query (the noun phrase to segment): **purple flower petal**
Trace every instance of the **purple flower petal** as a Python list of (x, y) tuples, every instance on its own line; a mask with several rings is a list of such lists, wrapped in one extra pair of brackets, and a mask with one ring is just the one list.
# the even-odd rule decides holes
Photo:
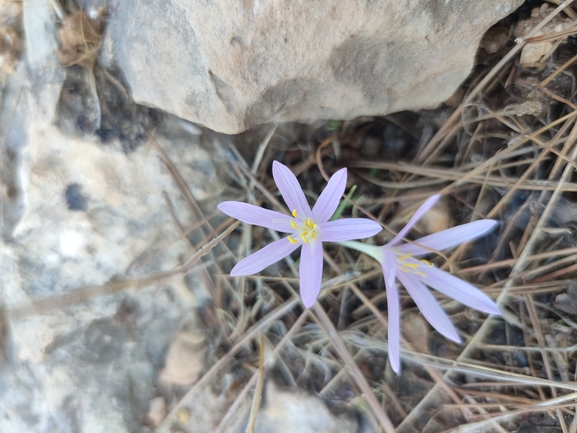
[(437, 194), (429, 198), (422, 204), (411, 218), (407, 224), (386, 246), (391, 247), (401, 241), (404, 236), (408, 233), (417, 222), (427, 211), (431, 209), (436, 202), (441, 196)]
[(465, 224), (423, 237), (415, 241), (416, 244), (404, 244), (394, 248), (405, 254), (420, 255), (430, 253), (430, 251), (420, 246), (440, 250), (448, 249), (481, 236), (494, 229), (498, 222), (494, 220), (484, 219)]
[(298, 213), (307, 218), (312, 217), (312, 213), (306, 199), (303, 191), (299, 184), (297, 179), (288, 167), (277, 161), (273, 161), (273, 178), (286, 204), (291, 212), (296, 209)]
[(455, 328), (448, 317), (429, 290), (413, 275), (409, 273), (398, 272), (397, 277), (404, 286), (427, 321), (439, 332), (446, 337), (460, 344), (461, 340)]
[(381, 231), (382, 227), (377, 222), (364, 218), (352, 218), (350, 219), (341, 219), (333, 221), (329, 221), (319, 224), (319, 235), (318, 240), (323, 241), (338, 242), (366, 238), (374, 235)]
[(284, 238), (271, 243), (258, 251), (243, 259), (236, 264), (229, 275), (233, 276), (242, 276), (255, 274), (290, 254), (301, 245), (302, 242), (292, 243), (286, 238)]
[(388, 353), (391, 367), (396, 373), (400, 373), (400, 302), (397, 288), (395, 278), (397, 267), (395, 254), (388, 250), (384, 250), (384, 258), (381, 264), (383, 269), (387, 299), (388, 311)]
[(316, 223), (320, 223), (328, 221), (335, 212), (339, 204), (341, 198), (345, 190), (347, 175), (347, 169), (343, 168), (335, 173), (329, 180), (327, 185), (319, 197), (312, 210)]
[(290, 222), (293, 218), (275, 211), (268, 210), (263, 208), (246, 203), (230, 201), (220, 203), (217, 208), (230, 217), (238, 219), (243, 222), (268, 228), (287, 233), (291, 233), (295, 230), (291, 226)]
[(316, 240), (308, 244), (304, 244), (301, 253), (299, 270), (300, 278), (300, 292), (303, 303), (306, 308), (310, 308), (315, 302), (319, 294), (322, 279), (323, 263), (323, 253), (322, 242)]
[(443, 271), (431, 266), (420, 265), (419, 270), (425, 274), (425, 276), (416, 275), (416, 277), (425, 284), (466, 305), (489, 314), (493, 314), (500, 315), (501, 313), (494, 301), (481, 291), (475, 287), (468, 283)]

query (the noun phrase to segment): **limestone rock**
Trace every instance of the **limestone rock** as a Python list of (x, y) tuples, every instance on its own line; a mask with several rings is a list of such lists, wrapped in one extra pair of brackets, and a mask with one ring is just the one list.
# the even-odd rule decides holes
[[(85, 288), (103, 285), (119, 279), (136, 278), (175, 268), (190, 248), (172, 217), (166, 200), (171, 202), (172, 213), (188, 228), (194, 220), (182, 195), (156, 150), (148, 142), (126, 155), (118, 142), (103, 145), (97, 140), (66, 137), (55, 126), (30, 124), (22, 164), (18, 167), (24, 180), (25, 211), (7, 240), (0, 240), (0, 293), (4, 310), (8, 311), (9, 333), (4, 335), (2, 324), (4, 311), (0, 308), (0, 354), (0, 384), (0, 432), (99, 431), (115, 432), (138, 431), (147, 412), (171, 340), (183, 318), (198, 305), (198, 300), (188, 288), (183, 275), (136, 292), (131, 291), (85, 299), (47, 309), (37, 309), (35, 301), (85, 292)], [(172, 139), (158, 137), (167, 154), (183, 156), (180, 165), (183, 170), (192, 162), (203, 165), (203, 176), (185, 178), (196, 198), (218, 197), (222, 185), (210, 180), (216, 177), (214, 156), (200, 146), (200, 137), (172, 129)], [(200, 342), (202, 329), (197, 325), (195, 334)], [(24, 314), (20, 309), (34, 306)]]
[[(520, 65), (525, 66), (534, 66), (536, 63), (541, 62), (549, 56), (553, 51), (554, 41), (545, 41), (538, 43), (531, 43), (524, 46), (519, 61)], [(531, 17), (518, 23), (515, 28), (514, 35), (517, 38), (521, 38), (525, 35), (548, 15), (553, 11), (546, 3), (537, 8), (534, 8), (531, 13)], [(544, 27), (533, 36), (536, 37), (551, 33), (560, 32), (571, 27), (573, 23), (571, 19), (557, 15)]]
[(23, 12), (23, 22), (26, 38), (26, 55), (28, 74), (28, 79), (34, 87), (33, 97), (31, 103), (35, 112), (37, 124), (41, 121), (49, 122), (53, 119), (62, 83), (64, 82), (64, 74), (57, 56), (58, 46), (56, 33), (57, 19), (52, 3), (48, 0), (31, 0), (24, 5)]
[(266, 386), (266, 402), (260, 410), (256, 422), (255, 433), (269, 433), (281, 431), (285, 433), (330, 433), (358, 431), (357, 422), (344, 416), (336, 417), (330, 412), (322, 401), (317, 397), (300, 392), (294, 392), (278, 388), (271, 380)]
[(478, 45), (486, 29), (521, 5), (522, 0), (442, 1), (419, 0), (410, 2), (388, 1), (331, 0), (320, 2), (295, 1), (291, 2), (249, 0), (232, 3), (228, 0), (202, 1), (124, 0), (113, 10), (105, 38), (103, 60), (123, 72), (136, 102), (164, 110), (221, 132), (239, 133), (254, 125), (275, 121), (330, 119), (348, 119), (363, 115), (381, 115), (402, 110), (434, 107), (451, 96), (471, 70)]
[(175, 335), (167, 354), (164, 369), (160, 374), (160, 378), (162, 382), (185, 386), (194, 383), (199, 377), (204, 367), (207, 349), (206, 344), (206, 337), (200, 326), (196, 323), (188, 323), (187, 326), (183, 326)]
[[(147, 414), (170, 343), (184, 317), (201, 304), (197, 295), (205, 286), (194, 272), (153, 283), (137, 292), (130, 290), (87, 298), (87, 289), (173, 270), (190, 250), (190, 245), (181, 233), (195, 222), (186, 200), (157, 150), (150, 141), (127, 151), (118, 140), (110, 139), (105, 145), (95, 137), (68, 136), (54, 125), (65, 75), (58, 59), (56, 4), (48, 0), (25, 1), (22, 13), (26, 50), (0, 87), (3, 98), (0, 104), (0, 177), (0, 432), (116, 432), (141, 431)], [(200, 132), (181, 119), (163, 116), (168, 131), (159, 127), (154, 131), (160, 145), (184, 176), (184, 183), (196, 200), (217, 200), (224, 186), (217, 171), (219, 154), (202, 146)], [(114, 112), (115, 121), (130, 123), (122, 113)], [(195, 330), (199, 340), (203, 330), (199, 324)], [(4, 23), (2, 5), (0, 0), (0, 24)], [(152, 418), (162, 417), (161, 407)]]

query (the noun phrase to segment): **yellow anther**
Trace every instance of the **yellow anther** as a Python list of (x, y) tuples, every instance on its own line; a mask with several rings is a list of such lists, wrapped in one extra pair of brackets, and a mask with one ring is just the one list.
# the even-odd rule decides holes
[(399, 260), (403, 261), (411, 257), (411, 255), (413, 254), (410, 253), (406, 254), (400, 257)]
[(433, 266), (431, 262), (428, 261), (423, 259), (424, 260), (421, 260), (419, 261), (425, 264), (430, 267), (432, 267)]
[(293, 229), (297, 229), (297, 227), (294, 221), (292, 219), (290, 222), (291, 226)]
[(416, 263), (404, 263), (402, 266), (413, 269), (416, 269), (418, 266), (418, 264)]
[(313, 225), (310, 218), (308, 218), (306, 222), (306, 224), (307, 226), (312, 228), (313, 226)]
[(402, 267), (400, 268), (399, 268), (402, 272), (407, 273), (408, 272), (407, 269), (406, 269)]
[(295, 219), (298, 215), (297, 216), (297, 211), (295, 208), (292, 212), (292, 215)]
[(287, 236), (287, 238), (289, 241), (290, 242), (294, 244), (294, 243), (298, 243), (298, 241), (294, 239), (290, 236)]
[(301, 235), (301, 237), (302, 239), (305, 244), (308, 244), (309, 242), (306, 238), (305, 236), (309, 233), (305, 232)]

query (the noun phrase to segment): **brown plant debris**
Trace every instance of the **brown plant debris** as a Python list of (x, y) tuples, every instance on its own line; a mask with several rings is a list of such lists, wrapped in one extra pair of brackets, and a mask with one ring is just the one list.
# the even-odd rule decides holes
[(89, 70), (93, 68), (100, 49), (102, 38), (102, 25), (97, 21), (92, 19), (83, 11), (78, 11), (64, 17), (59, 33), (61, 44), (59, 51), (59, 57), (64, 67), (69, 67), (73, 65), (77, 65)]

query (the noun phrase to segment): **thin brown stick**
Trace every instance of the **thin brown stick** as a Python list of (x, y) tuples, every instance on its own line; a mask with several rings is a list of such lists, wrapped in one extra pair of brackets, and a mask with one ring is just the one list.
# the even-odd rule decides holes
[(261, 331), (259, 338), (259, 360), (258, 377), (252, 404), (249, 417), (249, 421), (246, 429), (246, 433), (254, 433), (255, 424), (256, 424), (257, 417), (261, 402), (264, 383), (265, 369), (264, 365), (265, 361), (265, 343), (264, 338)]

